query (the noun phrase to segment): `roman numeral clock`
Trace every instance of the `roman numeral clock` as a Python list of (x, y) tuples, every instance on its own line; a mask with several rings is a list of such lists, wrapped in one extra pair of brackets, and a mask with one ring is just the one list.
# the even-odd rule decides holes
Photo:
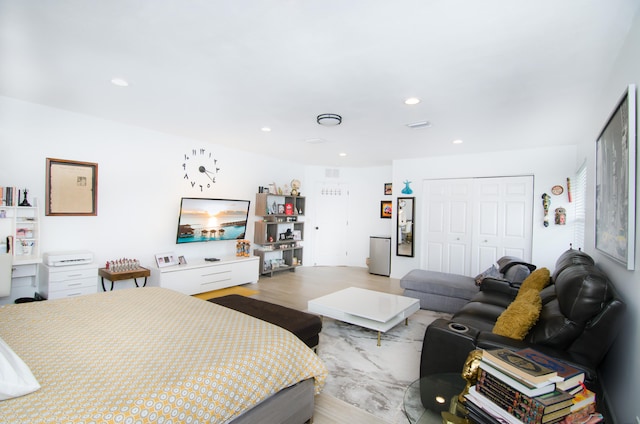
[(217, 159), (214, 158), (213, 153), (203, 148), (199, 149), (193, 149), (184, 155), (184, 159), (182, 166), (184, 173), (183, 179), (189, 182), (191, 188), (199, 189), (202, 193), (206, 189), (211, 189), (216, 182), (217, 175), (220, 171)]

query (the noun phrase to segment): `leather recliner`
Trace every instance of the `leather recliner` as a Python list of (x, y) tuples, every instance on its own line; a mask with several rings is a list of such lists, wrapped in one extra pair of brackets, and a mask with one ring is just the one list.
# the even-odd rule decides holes
[(537, 322), (522, 341), (491, 333), (498, 316), (509, 306), (517, 293), (517, 288), (498, 282), (487, 281), (481, 285), (481, 291), (449, 319), (438, 319), (428, 326), (424, 337), (420, 368), (420, 377), (443, 372), (461, 372), (468, 353), (475, 349), (511, 348), (515, 350), (530, 347), (553, 357), (563, 360), (586, 372), (585, 385), (599, 395), (601, 391), (596, 371), (618, 334), (620, 327), (617, 323), (622, 322), (625, 306), (607, 276), (596, 267), (592, 258), (584, 252), (571, 249), (559, 256), (551, 277), (551, 284), (541, 291), (542, 311)]

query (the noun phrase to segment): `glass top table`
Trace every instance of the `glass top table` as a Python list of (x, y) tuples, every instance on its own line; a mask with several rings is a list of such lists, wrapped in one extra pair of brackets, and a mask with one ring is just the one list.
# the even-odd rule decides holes
[(452, 414), (448, 417), (459, 415), (456, 407), (457, 403), (457, 398), (464, 388), (466, 383), (460, 373), (441, 373), (428, 376), (415, 381), (408, 387), (404, 395), (403, 404), (404, 411), (407, 418), (411, 424), (441, 424), (447, 420), (443, 420), (442, 412), (448, 412)]

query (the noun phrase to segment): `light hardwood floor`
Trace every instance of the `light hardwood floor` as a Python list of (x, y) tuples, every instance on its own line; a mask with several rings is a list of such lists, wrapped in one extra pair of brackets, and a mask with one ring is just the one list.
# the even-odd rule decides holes
[[(307, 310), (307, 301), (348, 287), (357, 287), (395, 294), (402, 294), (398, 279), (369, 274), (366, 268), (348, 267), (297, 267), (294, 272), (286, 271), (275, 273), (273, 277), (261, 276), (257, 284), (245, 284), (247, 288), (260, 291), (254, 298), (299, 310)], [(316, 397), (314, 424), (389, 424), (383, 420), (331, 396), (322, 393)]]

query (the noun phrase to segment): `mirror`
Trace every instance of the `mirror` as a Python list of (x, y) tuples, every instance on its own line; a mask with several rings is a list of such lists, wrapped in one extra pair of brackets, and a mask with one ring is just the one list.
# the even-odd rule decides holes
[(396, 255), (412, 257), (414, 256), (414, 238), (413, 236), (415, 228), (414, 216), (415, 212), (414, 209), (415, 197), (397, 197), (397, 246)]

